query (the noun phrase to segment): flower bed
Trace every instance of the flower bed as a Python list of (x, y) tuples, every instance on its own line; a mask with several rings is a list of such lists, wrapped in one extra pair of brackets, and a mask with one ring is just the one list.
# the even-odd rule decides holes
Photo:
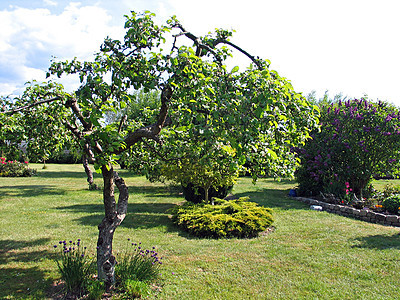
[(28, 167), (28, 162), (21, 163), (17, 161), (7, 161), (5, 157), (0, 157), (0, 177), (31, 177), (31, 176), (36, 174), (36, 170)]
[(366, 208), (364, 209), (358, 209), (348, 206), (337, 204), (333, 204), (313, 199), (301, 197), (296, 197), (294, 198), (305, 203), (309, 205), (316, 205), (321, 206), (323, 210), (328, 212), (337, 214), (343, 216), (350, 217), (372, 223), (376, 223), (386, 225), (400, 227), (400, 216), (396, 215), (389, 215), (371, 210)]

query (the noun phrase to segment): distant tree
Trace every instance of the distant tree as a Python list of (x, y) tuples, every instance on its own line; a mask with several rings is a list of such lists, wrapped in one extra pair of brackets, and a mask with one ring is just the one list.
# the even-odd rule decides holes
[(307, 94), (306, 99), (312, 103), (321, 107), (322, 106), (333, 105), (331, 104), (337, 103), (340, 101), (344, 101), (349, 98), (341, 93), (335, 94), (333, 98), (332, 99), (329, 95), (329, 91), (327, 89), (322, 97), (323, 98), (317, 98), (316, 91), (314, 90)]
[(0, 113), (0, 153), (1, 157), (5, 157), (9, 160), (17, 160), (20, 158), (21, 146), (20, 148), (21, 140), (20, 138), (23, 133), (24, 129), (20, 124), (20, 119), (18, 115), (11, 117), (4, 114), (5, 111), (9, 110), (13, 102), (9, 97), (0, 97), (0, 112), (4, 112)]
[[(106, 38), (93, 62), (81, 62), (76, 60), (52, 63), (48, 75), (78, 74), (82, 85), (74, 92), (67, 93), (54, 88), (35, 86), (37, 93), (36, 102), (13, 108), (9, 115), (34, 106), (47, 103), (58, 112), (68, 110), (62, 123), (79, 142), (82, 148), (101, 173), (104, 181), (103, 198), (105, 216), (98, 228), (97, 258), (98, 276), (110, 287), (114, 281), (114, 268), (116, 261), (112, 253), (112, 243), (114, 232), (125, 218), (128, 202), (128, 188), (113, 168), (113, 164), (122, 152), (146, 142), (153, 151), (160, 151), (166, 160), (184, 158), (183, 146), (188, 143), (194, 138), (201, 139), (206, 147), (208, 141), (219, 137), (221, 145), (231, 147), (235, 152), (241, 166), (248, 161), (252, 162), (251, 174), (255, 177), (266, 172), (287, 173), (295, 165), (295, 159), (288, 149), (303, 142), (317, 122), (318, 109), (308, 103), (304, 97), (293, 91), (291, 84), (275, 72), (268, 69), (268, 62), (253, 56), (228, 40), (231, 32), (220, 30), (203, 37), (196, 36), (185, 29), (174, 16), (163, 26), (156, 25), (150, 12), (140, 14), (133, 12), (125, 22), (126, 35), (123, 41)], [(123, 116), (117, 122), (105, 123), (105, 117), (108, 113), (123, 110), (136, 98), (132, 90), (142, 90), (146, 93), (156, 89), (160, 94), (160, 105), (153, 123), (147, 124), (141, 120), (130, 120)], [(240, 73), (238, 67), (228, 70), (224, 62), (231, 54), (232, 47), (249, 58), (252, 66)], [(192, 42), (193, 47), (178, 44), (182, 37)], [(166, 51), (164, 44), (169, 33), (171, 44)], [(119, 198), (117, 203), (114, 193), (114, 183), (119, 190)], [(168, 130), (162, 131), (168, 125)]]

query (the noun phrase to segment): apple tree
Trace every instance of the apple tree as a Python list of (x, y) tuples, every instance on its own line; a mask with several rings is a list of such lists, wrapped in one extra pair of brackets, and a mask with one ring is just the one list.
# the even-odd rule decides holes
[[(47, 103), (56, 110), (66, 112), (62, 123), (79, 142), (82, 148), (101, 173), (104, 181), (103, 198), (105, 216), (98, 228), (97, 261), (99, 279), (104, 280), (108, 286), (113, 285), (115, 260), (112, 251), (113, 233), (125, 218), (128, 204), (128, 189), (122, 178), (114, 171), (113, 164), (121, 154), (133, 147), (141, 147), (161, 156), (166, 161), (185, 160), (193, 147), (194, 158), (198, 157), (205, 163), (210, 162), (206, 158), (218, 154), (212, 149), (228, 149), (236, 159), (226, 167), (234, 169), (247, 163), (249, 171), (254, 177), (265, 174), (286, 175), (292, 172), (297, 160), (289, 149), (304, 142), (310, 131), (318, 122), (318, 109), (310, 104), (301, 94), (295, 92), (291, 84), (269, 68), (269, 62), (252, 55), (230, 41), (231, 32), (219, 29), (203, 37), (197, 36), (187, 31), (174, 16), (163, 25), (154, 24), (154, 14), (147, 12), (140, 14), (134, 12), (126, 17), (126, 33), (123, 41), (106, 38), (94, 60), (81, 62), (77, 58), (70, 61), (54, 62), (49, 69), (48, 76), (78, 75), (81, 83), (76, 91), (62, 91), (56, 88), (47, 89), (37, 86), (36, 105)], [(160, 103), (152, 123), (148, 124), (139, 119), (128, 119), (124, 114), (115, 122), (105, 122), (106, 115), (113, 111), (117, 115), (130, 103), (138, 89), (147, 92), (155, 90), (160, 94)], [(234, 48), (239, 55), (245, 55), (249, 60), (249, 68), (241, 72), (238, 67), (227, 68), (226, 61), (233, 53)], [(119, 189), (119, 198), (115, 200), (114, 185)], [(19, 109), (28, 109), (28, 105), (21, 104)]]

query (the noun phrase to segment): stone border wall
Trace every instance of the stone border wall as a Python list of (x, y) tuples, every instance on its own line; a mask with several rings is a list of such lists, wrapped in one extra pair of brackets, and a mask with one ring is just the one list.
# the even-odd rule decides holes
[(375, 212), (368, 209), (358, 209), (351, 207), (335, 204), (327, 203), (313, 199), (301, 197), (295, 197), (293, 198), (310, 205), (316, 205), (321, 206), (323, 210), (332, 213), (361, 220), (372, 223), (376, 223), (386, 225), (400, 227), (400, 216), (396, 215), (387, 215), (380, 213)]

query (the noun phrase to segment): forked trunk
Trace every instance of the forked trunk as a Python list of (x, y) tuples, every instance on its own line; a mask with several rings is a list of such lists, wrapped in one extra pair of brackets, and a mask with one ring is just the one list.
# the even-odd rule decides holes
[[(98, 278), (104, 282), (108, 291), (115, 281), (114, 271), (115, 269), (116, 260), (112, 253), (112, 245), (114, 233), (117, 227), (121, 224), (125, 217), (127, 211), (128, 199), (128, 189), (123, 180), (113, 169), (111, 165), (101, 167), (104, 183), (103, 197), (105, 212), (105, 217), (99, 225), (99, 233), (97, 247), (97, 258)], [(114, 193), (114, 182), (119, 190), (118, 206), (116, 203)]]

